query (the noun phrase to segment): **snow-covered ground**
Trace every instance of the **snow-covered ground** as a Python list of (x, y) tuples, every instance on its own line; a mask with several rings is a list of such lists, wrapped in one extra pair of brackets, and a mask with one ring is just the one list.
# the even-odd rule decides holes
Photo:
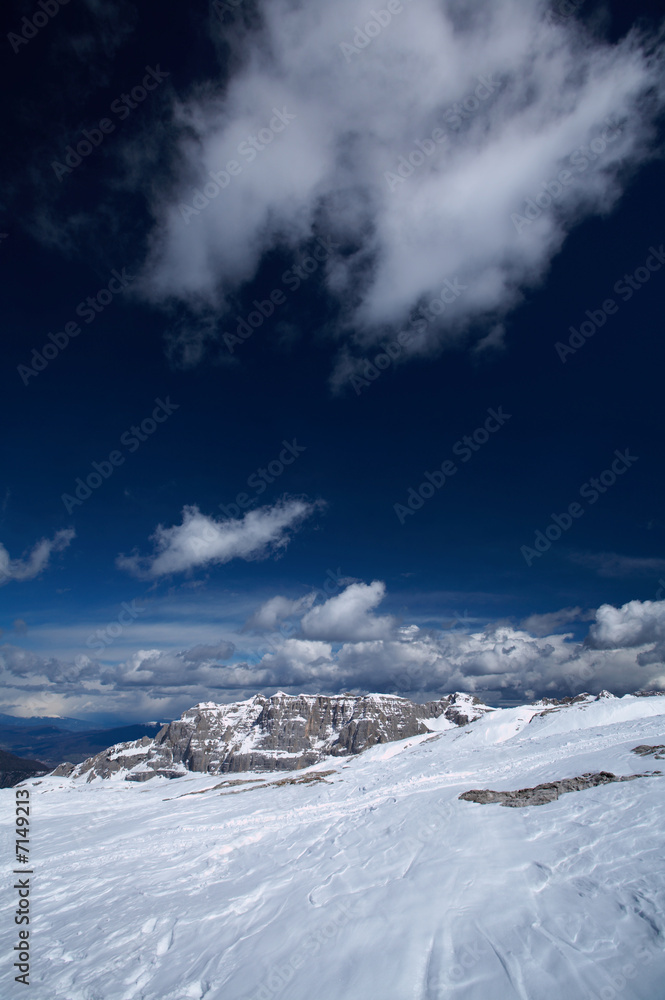
[[(513, 789), (602, 769), (622, 774), (650, 772), (662, 763), (630, 752), (635, 745), (665, 743), (665, 697), (624, 697), (561, 708), (539, 717), (536, 706), (499, 710), (468, 726), (378, 746), (355, 758), (334, 758), (307, 771), (147, 780), (30, 779), (33, 884), (30, 989), (13, 981), (14, 907), (12, 884), (14, 789), (1, 790), (3, 871), (1, 996), (28, 996), (33, 1000), (337, 1000), (351, 996), (374, 1000), (588, 1000), (661, 1000), (665, 995), (665, 774), (571, 793), (548, 805), (515, 809), (457, 800), (469, 788)], [(304, 783), (298, 779), (330, 769), (325, 779)]]

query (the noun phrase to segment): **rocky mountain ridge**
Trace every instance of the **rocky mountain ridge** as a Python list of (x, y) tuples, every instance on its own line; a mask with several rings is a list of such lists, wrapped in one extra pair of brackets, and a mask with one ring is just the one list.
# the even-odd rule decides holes
[(418, 704), (401, 697), (383, 694), (322, 696), (318, 695), (289, 695), (279, 692), (269, 698), (259, 695), (242, 702), (220, 705), (213, 702), (201, 703), (183, 713), (180, 719), (163, 726), (155, 736), (115, 745), (77, 765), (61, 764), (53, 773), (57, 775), (88, 778), (121, 776), (130, 781), (145, 781), (157, 775), (176, 778), (190, 772), (218, 774), (251, 771), (286, 771), (302, 769), (318, 763), (327, 757), (357, 754), (374, 745), (468, 724), (493, 710), (469, 694), (455, 693), (425, 704)]

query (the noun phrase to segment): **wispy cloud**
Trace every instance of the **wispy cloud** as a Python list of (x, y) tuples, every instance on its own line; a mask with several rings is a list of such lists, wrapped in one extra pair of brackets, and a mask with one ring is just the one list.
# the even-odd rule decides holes
[(535, 613), (530, 615), (521, 622), (521, 627), (535, 636), (544, 636), (558, 631), (564, 626), (577, 622), (593, 620), (595, 613), (593, 609), (584, 611), (580, 606), (567, 607), (554, 612), (539, 614)]
[(201, 513), (197, 506), (186, 506), (183, 510), (181, 524), (170, 527), (159, 525), (151, 537), (154, 543), (153, 554), (144, 557), (137, 553), (127, 556), (121, 554), (116, 561), (118, 567), (142, 579), (155, 579), (169, 574), (189, 571), (202, 566), (226, 563), (233, 559), (255, 560), (264, 559), (285, 549), (292, 535), (310, 515), (322, 507), (322, 503), (286, 498), (271, 506), (265, 506), (248, 512), (241, 518), (218, 519)]
[(657, 574), (665, 570), (665, 559), (656, 557), (634, 557), (613, 553), (578, 553), (570, 556), (571, 560), (578, 564), (594, 570), (601, 576), (608, 577), (648, 576)]
[[(259, 0), (255, 26), (238, 36), (237, 64), (230, 79), (213, 81), (174, 107), (173, 126), (179, 133), (175, 175), (161, 188), (149, 177), (155, 225), (142, 283), (143, 295), (164, 306), (183, 303), (203, 321), (202, 341), (210, 339), (209, 315), (222, 312), (242, 285), (254, 277), (264, 253), (277, 248), (298, 255), (322, 232), (342, 246), (325, 264), (325, 285), (339, 307), (340, 332), (346, 331), (344, 377), (395, 325), (413, 321), (413, 334), (403, 355), (433, 351), (473, 330), (471, 341), (485, 349), (503, 344), (500, 318), (520, 300), (523, 290), (540, 282), (571, 228), (591, 215), (608, 213), (620, 196), (627, 177), (652, 155), (655, 119), (665, 97), (662, 48), (636, 30), (615, 45), (591, 33), (574, 18), (551, 22), (541, 0), (481, 0), (470, 10), (455, 0), (424, 0), (406, 7), (368, 44), (351, 53), (348, 45), (370, 14), (360, 0), (339, 0), (334, 4), (296, 4), (291, 0)], [(459, 280), (468, 291), (441, 309), (440, 293), (445, 280)], [(265, 126), (277, 110), (293, 117), (285, 131), (269, 136)], [(214, 195), (211, 177), (232, 162), (236, 165), (226, 188)], [(437, 298), (434, 322), (415, 318), (415, 311)], [(193, 201), (206, 207), (184, 225), (182, 206)], [(193, 351), (191, 325), (185, 347)], [(437, 129), (446, 142), (430, 139)]]
[(247, 629), (259, 632), (276, 630), (282, 622), (293, 616), (300, 618), (304, 612), (310, 608), (315, 598), (315, 594), (311, 593), (304, 597), (296, 599), (291, 599), (279, 595), (271, 598), (260, 606), (249, 619), (246, 624)]
[(64, 529), (57, 532), (52, 539), (42, 539), (35, 544), (31, 551), (19, 559), (11, 559), (5, 547), (0, 542), (0, 586), (12, 581), (24, 581), (33, 579), (47, 568), (52, 553), (60, 552), (68, 546), (75, 536), (75, 529)]

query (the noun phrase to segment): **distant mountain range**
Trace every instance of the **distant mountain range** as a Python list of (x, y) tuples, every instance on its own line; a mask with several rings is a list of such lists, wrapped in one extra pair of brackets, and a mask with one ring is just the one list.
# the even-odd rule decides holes
[(49, 769), (45, 764), (39, 761), (23, 759), (0, 749), (0, 788), (11, 787), (28, 778), (46, 774)]
[[(89, 723), (82, 723), (84, 730), (75, 729), (69, 725), (81, 720), (21, 719), (6, 715), (0, 715), (0, 748), (23, 757), (35, 757), (52, 768), (64, 761), (78, 763), (115, 743), (140, 739), (145, 736), (153, 738), (161, 728), (160, 724), (134, 724), (107, 729), (92, 729)], [(69, 726), (60, 725), (66, 722)]]
[(101, 726), (95, 726), (88, 721), (71, 718), (63, 718), (54, 716), (38, 717), (18, 717), (0, 713), (0, 733), (5, 727), (18, 728), (31, 728), (48, 726), (67, 731), (89, 731), (101, 729)]

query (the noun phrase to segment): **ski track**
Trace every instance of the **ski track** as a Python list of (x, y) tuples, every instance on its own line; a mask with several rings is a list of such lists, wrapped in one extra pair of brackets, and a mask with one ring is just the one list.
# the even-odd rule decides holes
[[(194, 775), (173, 781), (157, 778), (143, 784), (51, 778), (31, 780), (32, 944), (31, 1000), (338, 1000), (352, 990), (380, 1000), (545, 1000), (562, 995), (568, 1000), (660, 1000), (665, 978), (665, 775), (571, 793), (548, 805), (514, 809), (458, 801), (459, 793), (473, 787), (516, 788), (601, 769), (623, 774), (652, 771), (661, 763), (629, 752), (638, 743), (665, 743), (665, 698), (625, 698), (566, 708), (538, 718), (530, 708), (501, 710), (463, 729), (374, 748), (354, 759), (331, 759), (328, 783), (271, 787), (283, 774), (261, 774), (264, 785), (246, 786), (246, 795), (213, 788), (220, 776)], [(2, 901), (2, 997), (23, 996), (11, 973), (14, 897)], [(13, 789), (1, 790), (4, 885), (11, 885)]]

